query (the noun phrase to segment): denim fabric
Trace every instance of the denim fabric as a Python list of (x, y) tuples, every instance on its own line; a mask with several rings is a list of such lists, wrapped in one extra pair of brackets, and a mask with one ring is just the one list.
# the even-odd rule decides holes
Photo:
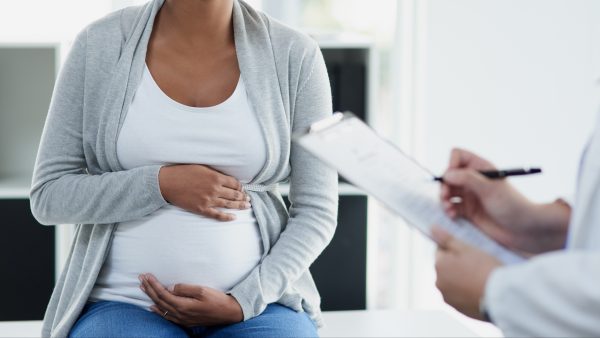
[(270, 304), (262, 314), (246, 321), (230, 325), (205, 327), (201, 326), (187, 328), (169, 321), (157, 314), (132, 304), (110, 301), (101, 301), (97, 302), (88, 302), (85, 306), (69, 334), (71, 338), (88, 337), (183, 337), (222, 338), (234, 337), (247, 338), (288, 337), (318, 337), (316, 326), (305, 312), (296, 312), (284, 306), (277, 304)]

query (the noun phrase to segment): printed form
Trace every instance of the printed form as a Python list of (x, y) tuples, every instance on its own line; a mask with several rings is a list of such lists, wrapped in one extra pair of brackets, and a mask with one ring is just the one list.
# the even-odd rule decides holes
[(380, 137), (370, 128), (359, 119), (351, 115), (337, 115), (334, 121), (319, 129), (315, 129), (316, 123), (310, 132), (294, 139), (299, 145), (336, 170), (351, 183), (367, 192), (424, 234), (431, 239), (430, 228), (436, 223), (457, 238), (476, 246), (507, 264), (522, 262), (524, 258), (507, 249), (488, 237), (472, 224), (464, 219), (453, 220), (444, 213), (439, 197), (440, 183), (433, 180), (435, 176), (391, 143)]

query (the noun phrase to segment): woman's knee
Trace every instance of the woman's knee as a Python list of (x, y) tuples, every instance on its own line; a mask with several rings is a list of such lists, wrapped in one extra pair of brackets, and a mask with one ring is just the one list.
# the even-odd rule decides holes
[(315, 324), (305, 312), (297, 312), (284, 306), (277, 304), (270, 304), (262, 314), (256, 317), (243, 322), (227, 326), (214, 330), (205, 337), (212, 338), (241, 337), (245, 338), (266, 337), (264, 338), (275, 337), (318, 337), (317, 329)]
[(69, 333), (69, 337), (166, 337), (189, 337), (185, 330), (179, 326), (162, 318), (159, 316), (134, 305), (117, 302), (100, 302), (90, 306), (86, 306)]

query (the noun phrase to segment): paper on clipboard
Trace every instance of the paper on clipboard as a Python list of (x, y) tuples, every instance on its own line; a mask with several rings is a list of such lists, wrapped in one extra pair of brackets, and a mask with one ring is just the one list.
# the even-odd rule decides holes
[(350, 182), (374, 197), (413, 226), (429, 237), (431, 226), (436, 223), (457, 238), (476, 246), (497, 258), (505, 264), (520, 262), (524, 259), (491, 239), (466, 220), (453, 220), (446, 216), (439, 200), (439, 183), (434, 181), (431, 173), (392, 144), (380, 137), (370, 128), (359, 119), (350, 114), (337, 113), (329, 118), (315, 123), (309, 132), (304, 135), (295, 138), (295, 142), (321, 160), (335, 169)]

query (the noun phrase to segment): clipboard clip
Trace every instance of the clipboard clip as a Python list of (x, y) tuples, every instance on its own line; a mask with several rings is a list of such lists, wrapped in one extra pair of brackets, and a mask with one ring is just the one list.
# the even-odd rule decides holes
[(344, 114), (340, 112), (335, 112), (333, 115), (322, 120), (316, 122), (312, 124), (309, 130), (309, 132), (318, 132), (323, 130), (340, 122), (344, 118)]

